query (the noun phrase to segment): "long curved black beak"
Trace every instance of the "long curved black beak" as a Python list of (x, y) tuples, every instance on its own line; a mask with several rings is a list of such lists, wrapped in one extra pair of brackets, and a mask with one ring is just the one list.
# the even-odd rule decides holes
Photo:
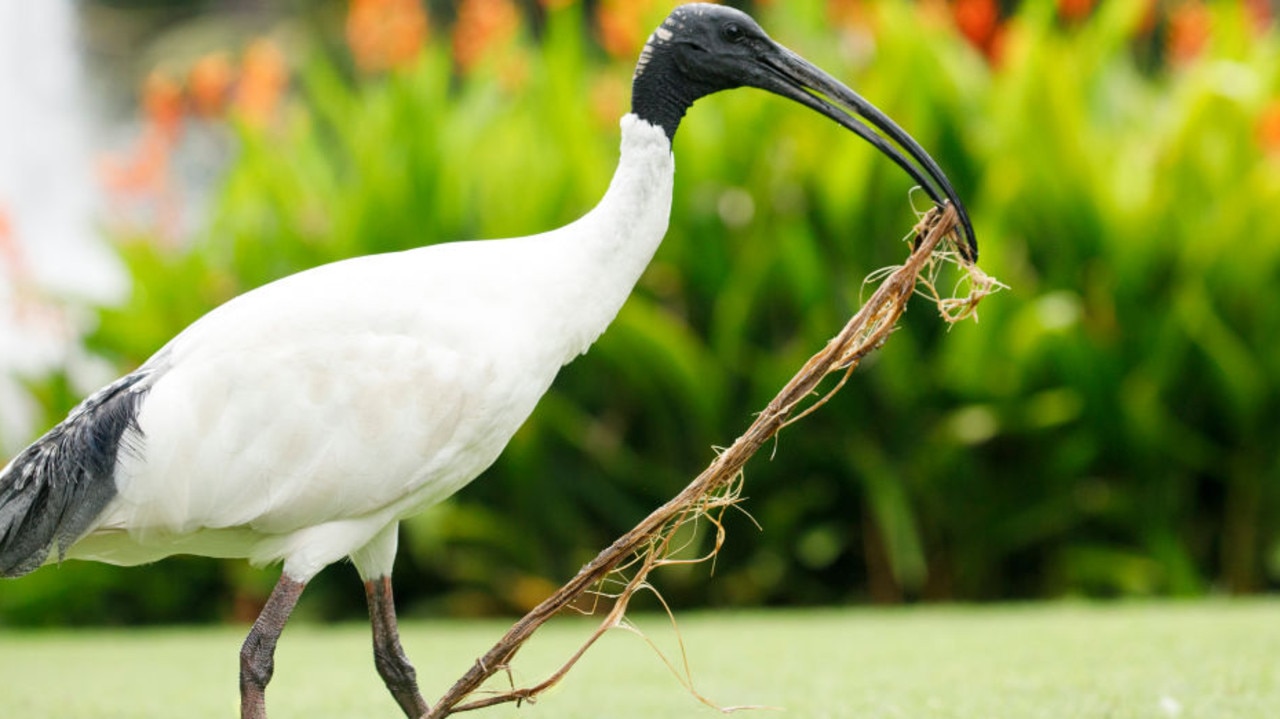
[[(937, 164), (915, 140), (882, 112), (855, 92), (789, 49), (772, 42), (771, 50), (758, 58), (766, 73), (752, 73), (750, 84), (793, 100), (825, 115), (858, 135), (891, 159), (918, 183), (933, 201), (940, 205), (950, 202), (956, 208), (966, 243), (959, 246), (970, 261), (976, 261), (978, 253), (976, 238), (966, 209), (946, 176)], [(884, 134), (879, 134), (858, 120), (854, 115), (862, 118)]]

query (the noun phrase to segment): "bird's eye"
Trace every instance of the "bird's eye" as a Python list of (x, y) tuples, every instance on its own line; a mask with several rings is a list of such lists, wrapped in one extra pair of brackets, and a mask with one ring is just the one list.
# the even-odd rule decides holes
[(739, 24), (731, 22), (724, 25), (722, 29), (722, 35), (725, 40), (729, 42), (736, 43), (743, 41), (746, 37), (746, 33)]

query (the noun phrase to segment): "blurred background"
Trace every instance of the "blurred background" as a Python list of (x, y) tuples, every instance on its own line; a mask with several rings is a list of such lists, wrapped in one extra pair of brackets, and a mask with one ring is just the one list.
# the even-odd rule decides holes
[[(947, 329), (925, 300), (837, 397), (747, 466), (744, 513), (728, 515), (729, 541), (714, 564), (663, 569), (653, 579), (676, 607), (767, 606), (1244, 594), (1280, 589), (1280, 288), (1280, 41), (1270, 0), (1038, 0), (761, 0), (743, 4), (771, 34), (874, 101), (932, 152), (970, 206), (986, 269), (1011, 287), (982, 305), (980, 321)], [(673, 2), (606, 0), (312, 0), (0, 2), (0, 454), (6, 459), (57, 421), (86, 393), (136, 366), (199, 314), (249, 288), (326, 261), (440, 241), (528, 234), (566, 224), (596, 203), (611, 177), (636, 54)], [(507, 615), (532, 607), (601, 548), (689, 481), (857, 307), (866, 273), (902, 260), (913, 217), (909, 179), (861, 140), (796, 105), (753, 90), (700, 100), (678, 132), (675, 203), (669, 236), (619, 319), (588, 355), (570, 365), (495, 467), (453, 499), (404, 525), (396, 581), (403, 615)], [(279, 571), (197, 558), (126, 569), (73, 561), (0, 585), (0, 625), (243, 621), (256, 615)], [(302, 608), (316, 618), (359, 617), (366, 610), (355, 572), (338, 565), (316, 578)]]

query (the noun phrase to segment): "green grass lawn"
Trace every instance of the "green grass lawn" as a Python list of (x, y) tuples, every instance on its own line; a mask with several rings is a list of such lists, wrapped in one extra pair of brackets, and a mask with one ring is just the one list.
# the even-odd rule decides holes
[[(1280, 716), (1280, 600), (1230, 602), (1093, 605), (1061, 604), (964, 608), (859, 609), (683, 615), (680, 624), (699, 692), (722, 705), (767, 705), (784, 710), (755, 712), (756, 716), (997, 719), (1135, 718), (1260, 719)], [(6, 717), (226, 718), (236, 715), (236, 656), (244, 628), (222, 627), (208, 629), (0, 632), (0, 714)], [(278, 652), (276, 676), (267, 695), (272, 718), (399, 717), (373, 669), (364, 625), (325, 626), (301, 623), (286, 630)], [(637, 636), (621, 631), (609, 633), (560, 686), (534, 705), (490, 709), (468, 716), (554, 718), (717, 716), (687, 693), (651, 649)], [(502, 622), (406, 622), (403, 640), (431, 700), (506, 628)], [(518, 659), (515, 676), (529, 680), (578, 644), (589, 627), (575, 619), (546, 626)], [(645, 615), (638, 622), (660, 645), (674, 646), (664, 617)]]

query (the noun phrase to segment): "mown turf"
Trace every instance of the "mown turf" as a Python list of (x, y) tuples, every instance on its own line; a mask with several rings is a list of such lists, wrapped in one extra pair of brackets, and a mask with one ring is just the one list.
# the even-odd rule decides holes
[[(1280, 600), (1242, 602), (838, 610), (684, 615), (680, 624), (699, 691), (721, 705), (756, 704), (783, 708), (746, 716), (997, 719), (1169, 719), (1263, 719), (1280, 716)], [(0, 632), (0, 715), (7, 717), (225, 718), (235, 716), (237, 652), (243, 628), (50, 632)], [(400, 716), (373, 671), (365, 626), (328, 627), (302, 623), (287, 630), (278, 651), (276, 676), (267, 695), (272, 719)], [(691, 698), (646, 644), (634, 635), (619, 631), (607, 636), (561, 686), (534, 705), (491, 709), (463, 716), (547, 718), (709, 717), (717, 714)], [(431, 700), (506, 628), (499, 622), (408, 622), (403, 638)], [(576, 646), (589, 627), (572, 619), (546, 627), (517, 661), (516, 677), (528, 679)], [(675, 647), (664, 617), (642, 616), (639, 623), (661, 645)]]

